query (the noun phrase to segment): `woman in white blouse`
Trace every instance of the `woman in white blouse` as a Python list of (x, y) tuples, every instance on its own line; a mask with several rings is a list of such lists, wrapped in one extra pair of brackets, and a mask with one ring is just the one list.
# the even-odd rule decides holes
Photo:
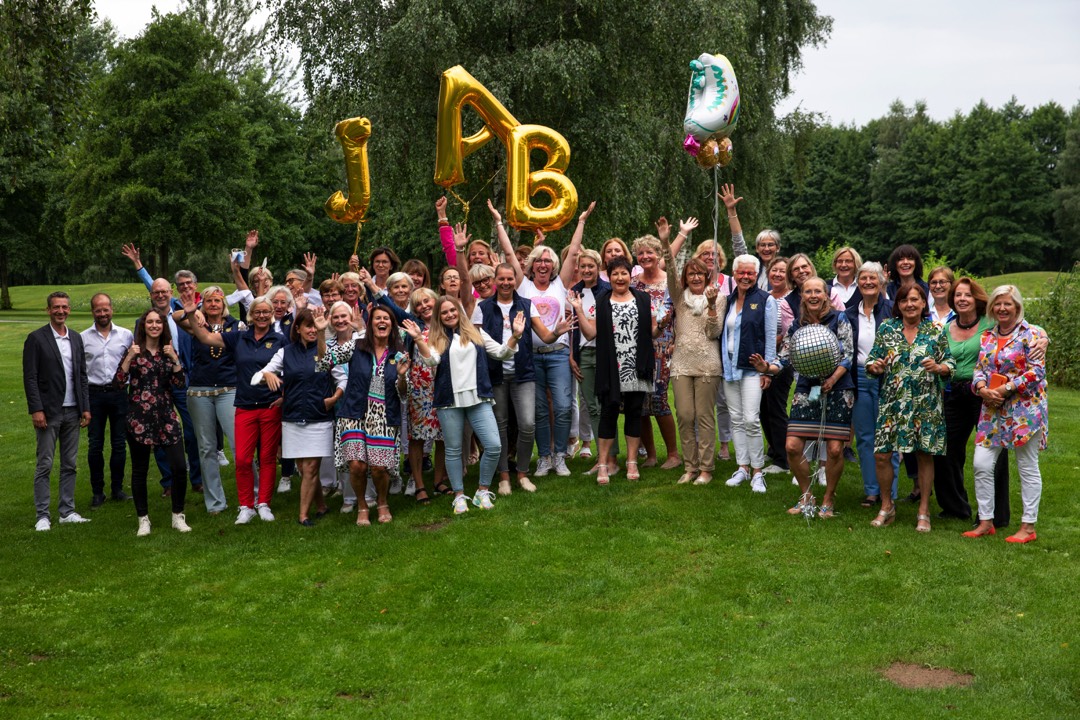
[(524, 315), (519, 313), (513, 320), (511, 336), (502, 344), (497, 343), (481, 329), (475, 327), (456, 298), (443, 296), (437, 301), (428, 340), (424, 343), (419, 326), (408, 319), (402, 325), (415, 342), (423, 363), (437, 368), (434, 381), (434, 403), (444, 437), (447, 470), (454, 493), (453, 509), (456, 515), (468, 512), (468, 498), (464, 494), (461, 457), (465, 422), (466, 418), (484, 449), (479, 465), (479, 487), (472, 500), (474, 505), (483, 509), (493, 509), (494, 494), (489, 489), (496, 470), (501, 450), (501, 440), (493, 408), (494, 397), (485, 354), (500, 360), (511, 360), (525, 327)]

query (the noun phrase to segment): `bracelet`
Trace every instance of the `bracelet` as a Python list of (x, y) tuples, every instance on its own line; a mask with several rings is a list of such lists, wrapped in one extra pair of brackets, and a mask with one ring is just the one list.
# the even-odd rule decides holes
[(504, 227), (505, 229), (505, 221), (501, 220), (496, 223), (497, 226)]

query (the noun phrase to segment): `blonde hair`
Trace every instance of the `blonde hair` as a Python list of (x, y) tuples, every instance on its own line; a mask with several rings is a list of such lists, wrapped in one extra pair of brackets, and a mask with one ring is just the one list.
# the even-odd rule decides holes
[(221, 295), (223, 303), (223, 310), (222, 314), (224, 318), (230, 315), (228, 303), (225, 300), (225, 294), (222, 288), (216, 285), (212, 285), (204, 289), (201, 294), (204, 300), (209, 296), (214, 294)]
[(433, 314), (429, 334), (429, 343), (432, 348), (441, 355), (447, 351), (449, 344), (449, 335), (441, 320), (441, 309), (445, 303), (449, 302), (453, 304), (458, 312), (458, 326), (456, 331), (459, 335), (461, 347), (465, 347), (470, 342), (480, 346), (480, 352), (483, 352), (484, 343), (480, 333), (473, 324), (458, 299), (447, 295), (438, 296)]
[(831, 262), (831, 266), (835, 266), (837, 259), (842, 255), (846, 253), (851, 254), (855, 267), (859, 268), (863, 263), (861, 256), (853, 247), (845, 246), (836, 250), (833, 254)]
[(475, 264), (469, 268), (469, 276), (471, 281), (475, 283), (477, 281), (486, 278), (493, 278), (495, 275), (495, 270), (492, 266), (485, 264)]
[(632, 248), (635, 258), (640, 251), (647, 249), (651, 250), (659, 257), (662, 253), (662, 247), (659, 239), (652, 235), (645, 235), (636, 239), (633, 244)]
[(422, 287), (414, 290), (410, 296), (410, 303), (411, 307), (416, 308), (422, 298), (429, 298), (437, 302), (439, 295), (435, 291), (428, 287)]
[(1019, 289), (1014, 285), (1008, 284), (997, 287), (991, 292), (986, 305), (986, 316), (992, 320), (992, 309), (995, 302), (1000, 296), (1009, 296), (1016, 305), (1018, 309), (1017, 323), (1024, 321), (1024, 304)]
[(803, 294), (811, 282), (815, 282), (819, 283), (824, 294), (824, 301), (821, 306), (821, 309), (816, 313), (812, 313), (807, 305), (803, 301), (800, 311), (800, 325), (805, 325), (808, 318), (814, 323), (820, 324), (822, 319), (833, 309), (829, 297), (827, 282), (818, 276), (813, 276), (805, 281), (799, 292), (801, 300)]
[(268, 306), (272, 312), (273, 308), (272, 302), (269, 299), (269, 295), (264, 295), (256, 298), (252, 301), (248, 308), (247, 315), (247, 323), (254, 323), (254, 310), (256, 306), (263, 305)]
[(553, 267), (552, 273), (553, 277), (559, 275), (561, 263), (557, 253), (544, 244), (533, 248), (526, 259), (523, 270), (526, 275), (531, 274), (533, 264), (540, 255), (546, 252), (551, 256)]
[[(468, 257), (475, 246), (480, 245), (487, 251), (488, 263), (496, 261), (497, 255), (489, 243), (481, 239), (474, 239), (466, 246), (466, 261), (468, 264)], [(487, 263), (482, 263), (480, 264), (487, 265)]]
[[(723, 248), (719, 243), (715, 243), (716, 253), (716, 257), (713, 261), (717, 272), (724, 270), (727, 265), (727, 259), (726, 254)], [(709, 239), (699, 244), (693, 255), (694, 258), (700, 258), (705, 252), (711, 252), (714, 246), (714, 239)]]
[(578, 257), (578, 263), (580, 263), (582, 259), (590, 259), (596, 264), (598, 268), (602, 268), (602, 259), (600, 253), (595, 250), (587, 248), (582, 248)]

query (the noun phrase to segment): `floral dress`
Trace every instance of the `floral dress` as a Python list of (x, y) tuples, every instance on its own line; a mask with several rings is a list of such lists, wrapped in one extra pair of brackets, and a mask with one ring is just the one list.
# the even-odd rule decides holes
[(923, 369), (920, 362), (929, 357), (953, 370), (955, 366), (949, 347), (947, 334), (927, 318), (920, 322), (914, 341), (909, 344), (904, 334), (902, 319), (890, 318), (883, 321), (877, 331), (874, 345), (867, 359), (867, 365), (881, 358), (887, 362), (880, 393), (879, 413), (875, 436), (875, 453), (900, 452), (922, 452), (934, 455), (944, 454), (946, 445), (946, 430), (943, 415), (943, 379)]
[(184, 372), (173, 372), (173, 363), (161, 352), (153, 355), (143, 351), (130, 362), (128, 371), (124, 372), (122, 364), (118, 367), (114, 380), (118, 384), (129, 384), (129, 399), (127, 419), (127, 436), (129, 440), (150, 446), (170, 446), (182, 440), (182, 427), (174, 409), (171, 387), (183, 388), (185, 384)]
[(649, 294), (653, 316), (663, 320), (659, 335), (653, 338), (655, 358), (654, 386), (645, 400), (643, 415), (658, 417), (671, 415), (668, 397), (668, 388), (670, 373), (670, 365), (674, 350), (674, 331), (671, 315), (672, 301), (668, 292), (666, 275), (657, 282), (650, 285), (642, 280), (642, 275), (631, 280), (631, 287)]
[[(409, 368), (408, 379), (409, 394), (407, 404), (407, 409), (409, 428), (409, 440), (443, 441), (442, 433), (438, 418), (433, 405), (435, 367), (428, 366), (423, 363), (418, 349), (414, 347), (412, 361)], [(425, 324), (421, 330), (421, 338), (427, 343), (430, 328)]]

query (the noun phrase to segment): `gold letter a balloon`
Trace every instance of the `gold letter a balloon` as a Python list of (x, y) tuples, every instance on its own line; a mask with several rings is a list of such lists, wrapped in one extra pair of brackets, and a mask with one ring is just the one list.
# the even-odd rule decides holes
[(370, 201), (370, 178), (366, 145), (371, 133), (371, 122), (366, 118), (351, 118), (336, 123), (335, 132), (344, 150), (349, 197), (345, 197), (341, 191), (337, 191), (326, 201), (324, 208), (328, 216), (335, 221), (344, 224), (353, 224), (361, 222), (366, 214)]

